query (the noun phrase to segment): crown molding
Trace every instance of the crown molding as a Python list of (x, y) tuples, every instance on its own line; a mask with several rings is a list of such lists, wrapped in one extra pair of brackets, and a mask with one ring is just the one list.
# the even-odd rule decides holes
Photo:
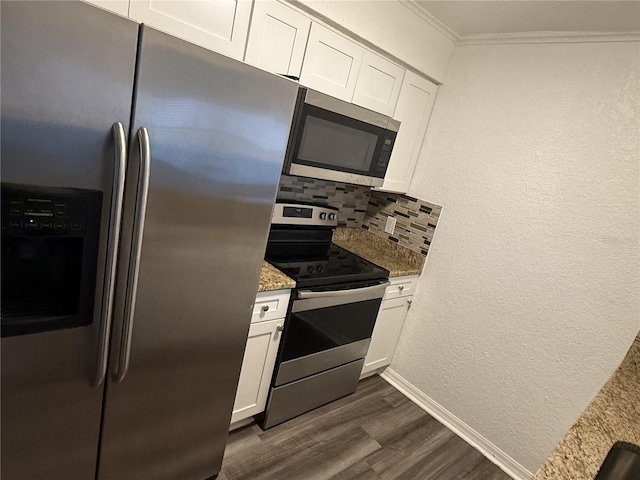
[(495, 34), (470, 35), (459, 37), (456, 44), (460, 46), (473, 45), (525, 44), (564, 43), (587, 43), (610, 42), (640, 42), (640, 33), (634, 32), (625, 33), (615, 32), (527, 32), (523, 33)]
[(558, 43), (586, 43), (609, 42), (640, 42), (640, 32), (532, 32), (492, 34), (459, 35), (423, 8), (414, 0), (397, 0), (415, 14), (454, 42), (456, 46), (475, 45), (525, 44)]
[(441, 33), (454, 42), (458, 41), (459, 37), (456, 33), (425, 10), (413, 0), (399, 0), (397, 1), (406, 7), (416, 15), (439, 31)]

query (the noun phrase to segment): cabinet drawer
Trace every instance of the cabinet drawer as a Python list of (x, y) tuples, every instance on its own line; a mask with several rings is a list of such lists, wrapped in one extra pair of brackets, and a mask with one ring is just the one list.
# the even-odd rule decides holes
[(254, 306), (251, 323), (266, 321), (285, 317), (288, 305), (290, 293), (290, 290), (281, 290), (273, 292), (266, 292), (258, 293)]
[(408, 296), (412, 296), (414, 293), (418, 278), (418, 276), (408, 276), (404, 277), (390, 278), (391, 285), (386, 289), (384, 297), (385, 301), (387, 299), (399, 298)]

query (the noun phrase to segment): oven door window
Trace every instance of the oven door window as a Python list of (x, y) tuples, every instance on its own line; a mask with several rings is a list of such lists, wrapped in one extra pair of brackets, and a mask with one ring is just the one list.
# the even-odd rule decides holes
[(306, 104), (303, 111), (303, 117), (301, 125), (301, 133), (298, 137), (294, 159), (295, 163), (359, 174), (369, 174), (374, 168), (374, 159), (378, 158), (385, 133), (384, 129)]
[(287, 321), (287, 329), (281, 356), (282, 362), (302, 357), (351, 343), (370, 338), (374, 327), (380, 305), (382, 299), (375, 299), (292, 313)]

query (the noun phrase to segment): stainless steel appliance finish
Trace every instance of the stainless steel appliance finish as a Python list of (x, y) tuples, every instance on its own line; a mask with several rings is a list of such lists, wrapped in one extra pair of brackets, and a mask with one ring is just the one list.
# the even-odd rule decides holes
[(357, 384), (384, 292), (388, 284), (388, 272), (345, 250), (331, 244), (331, 236), (334, 226), (326, 224), (328, 213), (337, 213), (325, 206), (297, 204), (277, 203), (274, 212), (267, 250), (267, 260), (296, 280), (297, 284), (289, 309), (265, 413), (258, 418), (263, 428), (269, 428), (305, 412), (353, 392)]
[(90, 384), (99, 374), (98, 346), (103, 325), (101, 314), (109, 306), (103, 304), (103, 290), (109, 288), (103, 279), (110, 274), (105, 267), (109, 250), (113, 252), (113, 235), (109, 237), (112, 188), (122, 160), (120, 131), (114, 139), (113, 123), (120, 122), (128, 132), (135, 67), (138, 27), (135, 23), (84, 4), (72, 5), (62, 2), (3, 2), (1, 6), (1, 136), (2, 181), (15, 184), (100, 190), (103, 194), (93, 323), (86, 327), (1, 338), (1, 451), (0, 474), (3, 480), (46, 479), (85, 480), (95, 475), (103, 394), (103, 388), (91, 388)]
[[(133, 131), (148, 128), (151, 153), (150, 167), (143, 166), (140, 175), (149, 174), (146, 219), (126, 218), (127, 228), (133, 230), (132, 258), (137, 259), (137, 288), (131, 285), (133, 264), (119, 270), (123, 277), (129, 272), (129, 285), (120, 277), (114, 330), (123, 332), (119, 342), (114, 338), (111, 355), (116, 383), (108, 383), (98, 479), (204, 479), (219, 472), (266, 241), (296, 90), (296, 84), (142, 26)], [(130, 168), (145, 157), (145, 134), (140, 135), (130, 154)], [(145, 201), (138, 195), (124, 199), (137, 204), (136, 213)], [(140, 252), (137, 256), (136, 233), (142, 234)]]
[(281, 363), (278, 368), (278, 372), (274, 384), (277, 387), (313, 374), (331, 369), (338, 366), (343, 365), (355, 359), (360, 359), (366, 356), (371, 339), (365, 339), (359, 341), (353, 342), (299, 358)]
[(359, 288), (331, 291), (297, 290), (297, 300), (292, 306), (291, 312), (295, 313), (314, 309), (341, 305), (375, 299), (382, 298), (386, 287), (390, 285), (390, 282), (386, 281), (370, 286)]
[(307, 377), (280, 387), (276, 387), (271, 390), (263, 423), (263, 428), (269, 428), (334, 400), (348, 395), (356, 390), (359, 379), (364, 363), (364, 357), (362, 359), (345, 364), (331, 370)]
[(311, 209), (309, 204), (279, 203), (275, 203), (273, 210), (271, 224), (274, 225), (322, 225), (335, 228), (338, 224), (338, 209), (330, 206), (323, 207), (315, 206)]
[(306, 88), (301, 87), (291, 132), (284, 171), (289, 174), (373, 186), (382, 186), (400, 123), (387, 116)]
[[(2, 180), (18, 184), (92, 189), (104, 192), (93, 324), (87, 327), (2, 338), (2, 479), (114, 479), (118, 478), (200, 480), (217, 475), (221, 462), (276, 190), (298, 88), (296, 84), (145, 27), (130, 21), (79, 2), (2, 2)], [(129, 132), (128, 148), (122, 133)]]
[(343, 101), (314, 90), (306, 89), (304, 93), (304, 103), (315, 106), (332, 112), (386, 129), (390, 127), (393, 131), (397, 132), (396, 123), (399, 127), (399, 122), (394, 121), (387, 116), (359, 106), (354, 104)]

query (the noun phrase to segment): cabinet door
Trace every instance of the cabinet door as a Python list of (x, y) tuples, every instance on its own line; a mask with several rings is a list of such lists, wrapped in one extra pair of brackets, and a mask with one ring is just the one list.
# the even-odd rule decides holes
[(126, 17), (128, 15), (129, 5), (129, 0), (82, 0), (88, 3), (93, 4), (110, 11), (121, 15)]
[(384, 183), (381, 190), (403, 193), (407, 192), (416, 166), (435, 99), (437, 89), (437, 85), (407, 70), (393, 118), (401, 122), (388, 169), (386, 173)]
[(232, 415), (231, 424), (264, 411), (281, 335), (280, 332), (284, 324), (284, 319), (280, 319), (252, 324), (250, 328)]
[(364, 48), (348, 39), (318, 24), (314, 23), (311, 28), (300, 80), (301, 84), (345, 101), (351, 102), (364, 53)]
[(405, 72), (405, 69), (380, 56), (369, 51), (365, 51), (357, 81), (353, 98), (353, 103), (389, 116), (393, 116), (400, 92)]
[(390, 364), (406, 317), (411, 300), (411, 297), (386, 300), (382, 302), (373, 332), (370, 345), (362, 372), (364, 374)]
[(190, 1), (170, 0), (131, 0), (129, 16), (137, 21), (142, 22), (160, 30), (193, 43), (237, 59), (242, 59), (246, 42), (251, 9), (251, 0), (194, 0)]
[(299, 77), (311, 23), (310, 19), (304, 15), (274, 0), (260, 0), (255, 3), (253, 11), (245, 61), (260, 68), (279, 74), (285, 74)]

